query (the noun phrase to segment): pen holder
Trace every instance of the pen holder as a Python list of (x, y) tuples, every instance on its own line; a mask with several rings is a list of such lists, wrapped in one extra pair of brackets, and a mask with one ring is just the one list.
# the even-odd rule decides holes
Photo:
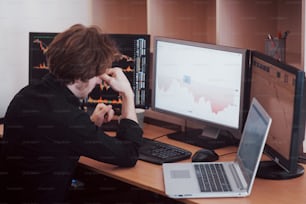
[(284, 38), (275, 38), (273, 39), (265, 39), (265, 53), (270, 56), (271, 56), (276, 59), (282, 62), (285, 62), (286, 52), (286, 39)]

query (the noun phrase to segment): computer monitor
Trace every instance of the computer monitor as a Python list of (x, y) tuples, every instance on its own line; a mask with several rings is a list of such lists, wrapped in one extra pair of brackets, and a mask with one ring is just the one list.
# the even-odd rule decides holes
[(250, 66), (251, 72), (251, 87), (250, 98), (255, 97), (263, 106), (272, 118), (272, 123), (264, 152), (273, 160), (261, 162), (258, 172), (259, 177), (274, 179), (284, 179), (296, 177), (303, 174), (303, 167), (298, 164), (298, 160), (300, 152), (300, 146), (304, 138), (305, 127), (304, 108), (303, 104), (304, 96), (304, 85), (305, 75), (304, 71), (298, 69), (257, 51), (251, 51), (251, 62)]
[[(118, 61), (114, 61), (112, 66), (122, 68), (125, 74), (129, 80), (134, 91), (135, 97), (135, 106), (138, 108), (147, 108), (150, 106), (149, 79), (150, 55), (150, 35), (142, 34), (110, 34), (110, 36), (115, 42), (119, 50), (122, 55)], [(95, 104), (102, 102), (106, 104), (111, 104), (115, 110), (115, 112), (120, 116), (121, 104), (121, 100), (118, 93), (106, 85), (102, 83), (102, 84), (97, 86), (89, 95), (87, 102), (88, 107), (97, 105)]]
[[(122, 54), (120, 60), (113, 62), (113, 67), (121, 67), (129, 80), (134, 91), (135, 95), (135, 106), (139, 108), (147, 108), (150, 106), (149, 87), (150, 44), (150, 35), (142, 34), (110, 34), (110, 37), (114, 40), (117, 45), (119, 50)], [(29, 32), (29, 83), (31, 84), (40, 81), (45, 74), (49, 72), (46, 59), (45, 52), (48, 46), (57, 34), (58, 33), (36, 32)], [(121, 101), (118, 93), (103, 83), (99, 85), (90, 93), (88, 98), (85, 102), (89, 112), (99, 103), (112, 104), (116, 114), (120, 116), (121, 110)]]
[(198, 129), (186, 128), (173, 134), (168, 135), (168, 137), (203, 147), (213, 149), (234, 144), (234, 139), (239, 139), (242, 131), (247, 110), (249, 106), (245, 100), (245, 89), (248, 83), (245, 79), (248, 60), (248, 50), (244, 49), (175, 39), (161, 37), (154, 38), (154, 70), (152, 102), (152, 109), (156, 111), (166, 113), (189, 120), (200, 121), (203, 127)]
[(57, 34), (58, 33), (38, 32), (30, 32), (29, 35), (29, 84), (37, 83), (41, 80), (43, 76), (49, 72), (46, 58), (45, 53), (47, 50), (48, 46), (52, 41)]

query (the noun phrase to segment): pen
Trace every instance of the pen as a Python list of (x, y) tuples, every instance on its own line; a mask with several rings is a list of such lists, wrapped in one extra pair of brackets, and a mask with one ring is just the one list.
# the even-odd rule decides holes
[(268, 34), (268, 39), (271, 40), (272, 46), (275, 47), (276, 46), (271, 34), (269, 32)]
[(284, 32), (282, 36), (283, 39), (286, 39), (290, 31), (288, 30)]

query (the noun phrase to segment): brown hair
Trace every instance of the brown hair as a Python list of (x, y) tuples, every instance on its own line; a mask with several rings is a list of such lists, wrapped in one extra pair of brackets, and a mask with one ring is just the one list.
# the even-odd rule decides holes
[(71, 83), (78, 79), (86, 82), (92, 77), (100, 75), (105, 72), (105, 69), (110, 67), (116, 53), (118, 52), (114, 42), (109, 38), (107, 34), (103, 34), (99, 28), (94, 26), (86, 27), (80, 24), (75, 24), (67, 30), (57, 35), (49, 46), (46, 53), (48, 64), (50, 71), (57, 79), (62, 81), (66, 84)]

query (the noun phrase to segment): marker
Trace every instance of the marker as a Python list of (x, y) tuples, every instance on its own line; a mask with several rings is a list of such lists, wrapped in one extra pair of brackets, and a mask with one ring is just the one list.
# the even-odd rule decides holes
[(286, 39), (290, 31), (288, 30), (284, 32), (282, 36), (283, 39)]

